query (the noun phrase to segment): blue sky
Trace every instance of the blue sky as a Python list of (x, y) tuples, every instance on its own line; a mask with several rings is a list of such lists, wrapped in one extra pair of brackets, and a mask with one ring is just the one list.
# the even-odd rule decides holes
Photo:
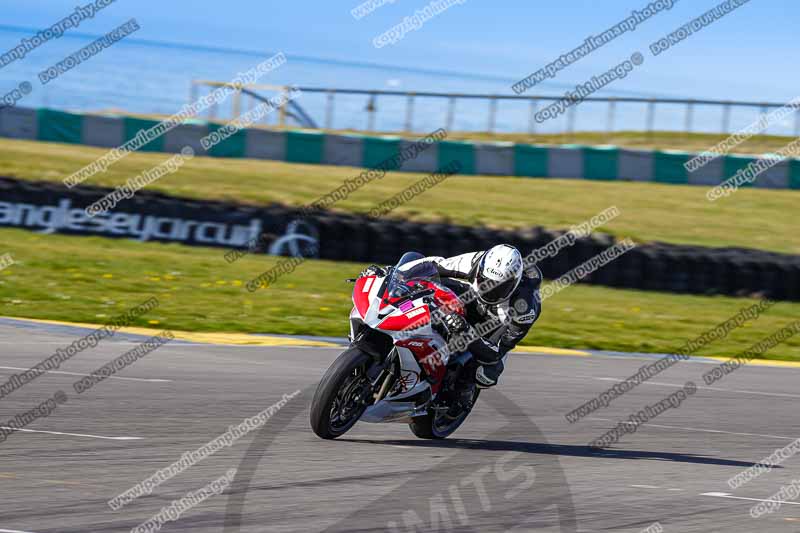
[[(254, 1), (248, 0), (119, 0), (92, 20), (84, 23), (78, 32), (102, 34), (131, 17), (136, 17), (142, 28), (135, 37), (143, 39), (261, 51), (283, 51), (288, 54), (443, 71), (453, 71), (516, 79), (521, 78), (581, 43), (588, 34), (597, 34), (626, 17), (632, 9), (643, 8), (650, 0), (562, 0), (558, 2), (511, 0), (469, 0), (454, 6), (396, 44), (379, 49), (372, 47), (372, 39), (429, 2), (425, 0), (396, 0), (358, 21), (349, 13), (361, 0)], [(730, 99), (785, 101), (797, 95), (800, 73), (795, 67), (800, 3), (795, 0), (754, 0), (657, 58), (646, 54), (646, 62), (626, 79), (615, 83), (614, 89), (647, 94)], [(716, 5), (718, 0), (679, 0), (671, 11), (664, 12), (565, 70), (542, 92), (555, 93), (565, 85), (581, 82), (612, 67), (635, 51), (647, 52), (647, 45)], [(3, 26), (46, 27), (73, 10), (77, 0), (4, 0)], [(327, 84), (336, 87), (353, 86), (352, 80), (329, 78)]]

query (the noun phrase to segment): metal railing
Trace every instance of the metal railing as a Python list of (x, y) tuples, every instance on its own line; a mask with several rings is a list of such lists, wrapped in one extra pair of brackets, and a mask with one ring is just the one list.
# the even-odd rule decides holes
[[(341, 89), (310, 87), (295, 87), (304, 93), (325, 95), (324, 110), (320, 110), (325, 119), (320, 121), (325, 129), (334, 129), (334, 116), (337, 96), (366, 96), (366, 104), (363, 109), (367, 116), (366, 131), (375, 131), (375, 119), (379, 98), (400, 98), (406, 100), (401, 132), (414, 133), (415, 106), (416, 100), (422, 98), (441, 99), (446, 106), (445, 128), (452, 131), (456, 115), (456, 105), (459, 100), (486, 101), (487, 119), (485, 130), (475, 130), (494, 134), (497, 130), (498, 104), (502, 101), (528, 102), (527, 133), (537, 133), (536, 111), (540, 104), (561, 100), (563, 96), (539, 95), (528, 95), (524, 96), (463, 93), (416, 92), (360, 89)], [(736, 108), (757, 109), (761, 115), (787, 105), (782, 102), (763, 102), (698, 99), (623, 97), (586, 97), (583, 102), (606, 103), (605, 133), (614, 133), (618, 117), (618, 107), (625, 105), (646, 105), (644, 131), (651, 133), (655, 131), (657, 106), (684, 106), (683, 130), (678, 130), (687, 133), (693, 132), (695, 109), (699, 106), (710, 106), (721, 110), (719, 133), (731, 133), (731, 113)], [(250, 108), (259, 100), (265, 99), (254, 91), (286, 92), (290, 87), (279, 85), (251, 85), (235, 86), (229, 83), (203, 80), (195, 80), (192, 84), (191, 99), (196, 100), (200, 87), (234, 86), (239, 90), (233, 95), (230, 119), (241, 114), (243, 99), (250, 97)], [(566, 116), (566, 133), (574, 133), (578, 111), (582, 108), (580, 104), (569, 107)], [(794, 134), (800, 137), (800, 114), (794, 113)], [(287, 125), (287, 114), (282, 110), (278, 117), (278, 125)], [(216, 119), (218, 110), (214, 108), (209, 111), (209, 118)], [(476, 109), (473, 104), (469, 112), (474, 113)], [(506, 133), (522, 133), (519, 129)]]

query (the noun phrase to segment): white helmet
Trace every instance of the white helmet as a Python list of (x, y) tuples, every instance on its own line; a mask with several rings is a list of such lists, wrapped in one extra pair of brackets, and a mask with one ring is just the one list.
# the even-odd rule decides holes
[(475, 278), (472, 282), (472, 287), (481, 301), (490, 305), (494, 305), (508, 299), (520, 283), (523, 272), (523, 261), (520, 253), (515, 247), (505, 244), (495, 246), (488, 250), (481, 259), (478, 265)]

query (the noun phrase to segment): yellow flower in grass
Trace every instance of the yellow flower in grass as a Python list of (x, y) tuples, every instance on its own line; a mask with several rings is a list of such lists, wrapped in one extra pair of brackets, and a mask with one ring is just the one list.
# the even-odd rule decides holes
[(148, 278), (149, 281), (156, 282), (160, 282), (161, 280), (161, 278), (160, 277), (156, 277), (152, 276)]
[(201, 287), (207, 288), (212, 286), (212, 284), (207, 282), (201, 283)]
[(102, 277), (106, 279), (111, 279), (113, 278), (113, 274), (107, 273), (105, 274), (103, 274)]
[(160, 321), (158, 320), (150, 320), (149, 319), (148, 324), (152, 325), (156, 325), (160, 323)]
[(320, 307), (319, 310), (322, 311), (330, 311), (330, 308), (326, 307)]

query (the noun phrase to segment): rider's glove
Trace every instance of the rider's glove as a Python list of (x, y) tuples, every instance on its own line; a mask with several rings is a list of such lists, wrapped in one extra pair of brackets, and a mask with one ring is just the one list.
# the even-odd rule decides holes
[(451, 337), (468, 330), (468, 323), (464, 317), (457, 313), (451, 313), (443, 317), (441, 321), (448, 331)]
[(376, 265), (372, 265), (361, 272), (360, 277), (371, 276), (383, 276), (387, 275), (389, 268), (387, 267), (383, 267)]

